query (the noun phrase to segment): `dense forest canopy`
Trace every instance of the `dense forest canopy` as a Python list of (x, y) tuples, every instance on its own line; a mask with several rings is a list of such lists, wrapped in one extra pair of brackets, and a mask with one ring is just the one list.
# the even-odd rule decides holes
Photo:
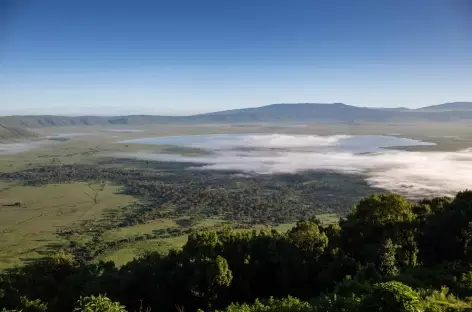
[[(195, 168), (195, 164), (164, 162), (156, 162), (128, 159), (108, 159), (102, 161), (101, 166), (84, 164), (64, 165), (54, 165), (32, 168), (10, 173), (0, 173), (0, 180), (9, 181), (17, 181), (30, 186), (38, 186), (50, 183), (93, 182), (109, 181), (124, 187), (123, 193), (135, 196), (147, 204), (138, 211), (134, 211), (127, 219), (127, 224), (143, 223), (152, 219), (185, 215), (216, 216), (228, 220), (250, 223), (277, 223), (292, 222), (321, 213), (332, 212), (343, 214), (360, 199), (374, 192), (382, 191), (369, 186), (361, 176), (352, 174), (341, 174), (332, 172), (308, 171), (295, 174), (260, 175), (238, 177), (239, 171), (188, 170), (189, 166)], [(158, 209), (161, 207), (175, 207), (175, 209)], [(121, 167), (122, 163), (134, 167)]]
[(415, 203), (395, 194), (372, 195), (361, 200), (338, 224), (323, 225), (315, 218), (301, 220), (285, 234), (268, 228), (261, 230), (240, 230), (204, 231), (191, 234), (182, 250), (174, 250), (165, 255), (149, 253), (118, 269), (112, 262), (87, 262), (63, 252), (2, 273), (0, 277), (0, 305), (7, 311), (46, 311), (53, 312), (76, 311), (219, 311), (237, 312), (242, 311), (446, 311), (472, 311), (472, 280), (472, 191), (463, 191), (454, 198), (436, 198)]

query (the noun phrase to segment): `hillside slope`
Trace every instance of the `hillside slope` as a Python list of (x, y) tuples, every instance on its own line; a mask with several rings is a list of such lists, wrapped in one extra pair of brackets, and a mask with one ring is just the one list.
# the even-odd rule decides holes
[(372, 120), (383, 121), (395, 117), (396, 112), (383, 111), (375, 109), (352, 106), (341, 103), (325, 104), (301, 103), (297, 104), (275, 104), (254, 108), (250, 108), (231, 110), (192, 116), (195, 117), (210, 119), (213, 121), (229, 120), (244, 121), (258, 121), (262, 122), (281, 121), (313, 121), (336, 122), (362, 120)]
[(421, 111), (472, 111), (472, 102), (450, 102), (452, 103), (447, 103), (429, 106), (418, 109), (416, 110)]
[(1, 141), (5, 140), (9, 140), (28, 139), (38, 137), (38, 135), (30, 130), (23, 128), (15, 127), (11, 127), (0, 124), (0, 139)]

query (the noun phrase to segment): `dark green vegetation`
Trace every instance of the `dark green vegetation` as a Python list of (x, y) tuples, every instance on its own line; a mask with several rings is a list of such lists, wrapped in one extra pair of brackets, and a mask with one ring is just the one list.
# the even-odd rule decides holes
[[(0, 212), (5, 222), (1, 243), (4, 249), (5, 261), (10, 262), (12, 255), (29, 260), (38, 254), (60, 248), (67, 250), (83, 261), (92, 261), (104, 259), (116, 259), (121, 265), (152, 245), (165, 253), (169, 248), (183, 246), (189, 233), (204, 228), (220, 228), (226, 225), (240, 229), (263, 225), (290, 224), (300, 219), (318, 216), (326, 223), (337, 221), (331, 217), (344, 214), (357, 200), (377, 190), (368, 186), (360, 177), (326, 172), (308, 172), (286, 175), (242, 177), (235, 172), (200, 170), (187, 170), (189, 164), (154, 162), (126, 159), (101, 159), (98, 164), (49, 165), (9, 172), (0, 173), (0, 179), (7, 185), (1, 194), (10, 200), (3, 202)], [(33, 247), (29, 242), (36, 244), (32, 254), (25, 253)], [(27, 235), (30, 240), (17, 240)], [(122, 187), (116, 195), (117, 186)]]
[(410, 311), (472, 311), (472, 305), (472, 247), (472, 192), (459, 192), (454, 199), (439, 198), (413, 203), (396, 194), (373, 195), (361, 200), (338, 224), (324, 225), (312, 218), (298, 222), (293, 228), (284, 233), (269, 229), (257, 230), (234, 230), (226, 228), (217, 231), (209, 230), (192, 233), (181, 250), (173, 250), (166, 254), (150, 252), (119, 268), (111, 262), (90, 262), (65, 252), (31, 262), (23, 267), (5, 271), (0, 276), (0, 306), (11, 310), (60, 312), (69, 311), (196, 311), (200, 309), (207, 311), (249, 312), (254, 311)]
[[(362, 177), (328, 172), (305, 172), (294, 174), (240, 176), (239, 172), (202, 170), (187, 170), (188, 167), (195, 167), (195, 164), (144, 161), (129, 159), (109, 159), (101, 162), (101, 166), (93, 165), (59, 165), (34, 168), (8, 173), (0, 173), (0, 180), (10, 182), (19, 181), (28, 186), (39, 186), (51, 183), (89, 182), (108, 181), (124, 187), (122, 193), (140, 198), (144, 202), (138, 211), (134, 211), (124, 222), (128, 224), (142, 223), (154, 219), (186, 216), (213, 217), (248, 223), (285, 223), (312, 216), (316, 213), (343, 213), (359, 199), (377, 190), (368, 186)], [(124, 168), (119, 165), (126, 165), (134, 168)]]
[(413, 110), (401, 108), (397, 109), (389, 109), (369, 108), (353, 106), (340, 103), (328, 104), (276, 104), (253, 108), (238, 109), (190, 116), (163, 116), (141, 115), (117, 116), (108, 117), (90, 116), (69, 117), (63, 116), (14, 116), (0, 117), (0, 123), (9, 126), (35, 128), (64, 126), (93, 125), (135, 125), (168, 124), (243, 123), (274, 122), (360, 122), (417, 121), (449, 121), (472, 120), (472, 102), (458, 102), (456, 103), (449, 103)]

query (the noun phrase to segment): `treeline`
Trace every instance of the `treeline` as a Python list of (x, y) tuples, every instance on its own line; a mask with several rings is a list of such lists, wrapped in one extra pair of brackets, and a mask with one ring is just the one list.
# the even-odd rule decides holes
[(191, 234), (185, 246), (164, 256), (156, 253), (149, 253), (117, 269), (113, 263), (90, 263), (78, 260), (68, 254), (59, 254), (0, 274), (0, 307), (29, 311), (63, 312), (68, 311), (194, 311), (200, 309), (206, 311), (224, 310), (229, 312), (274, 311), (416, 311), (472, 311), (472, 226), (472, 191), (457, 193), (455, 199), (439, 198), (413, 203), (396, 194), (373, 195), (360, 201), (339, 224), (324, 226), (316, 219), (301, 220), (287, 234), (268, 229), (257, 231), (238, 231), (227, 229), (218, 232), (206, 231)]
[(0, 173), (0, 180), (11, 181), (20, 181), (29, 186), (39, 186), (50, 183), (92, 182), (110, 181), (118, 185), (123, 185), (123, 193), (141, 198), (146, 207), (140, 207), (126, 217), (126, 225), (144, 223), (157, 218), (173, 218), (183, 216), (196, 215), (204, 217), (218, 217), (228, 220), (249, 223), (288, 223), (322, 213), (333, 212), (344, 214), (361, 198), (379, 190), (369, 187), (361, 176), (322, 172), (306, 172), (295, 174), (284, 174), (265, 176), (261, 175), (245, 177), (239, 177), (234, 171), (187, 170), (195, 164), (186, 164), (129, 160), (135, 168), (118, 167), (103, 163), (99, 166), (79, 164), (71, 165), (56, 165), (33, 168), (11, 173)]

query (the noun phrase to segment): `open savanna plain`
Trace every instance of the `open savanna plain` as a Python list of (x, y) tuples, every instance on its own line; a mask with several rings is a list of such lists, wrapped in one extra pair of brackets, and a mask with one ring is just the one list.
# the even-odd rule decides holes
[(472, 135), (467, 124), (437, 123), (439, 124), (372, 124), (262, 125), (220, 125), (194, 126), (170, 125), (127, 127), (58, 127), (33, 129), (39, 136), (29, 141), (4, 141), (5, 146), (38, 143), (34, 148), (25, 148), (18, 152), (0, 154), (0, 269), (9, 268), (60, 250), (66, 250), (87, 261), (112, 261), (121, 265), (148, 251), (168, 252), (172, 248), (178, 248), (185, 243), (189, 234), (202, 229), (222, 229), (229, 227), (239, 230), (270, 228), (280, 231), (288, 231), (297, 220), (316, 216), (324, 223), (334, 223), (360, 199), (372, 193), (384, 191), (370, 186), (360, 176), (327, 172), (309, 172), (241, 177), (234, 171), (188, 170), (191, 164), (153, 161), (117, 155), (139, 152), (179, 154), (185, 156), (195, 156), (206, 151), (187, 148), (127, 143), (118, 142), (139, 138), (178, 135), (241, 133), (279, 133), (329, 135), (340, 134), (370, 134), (393, 135), (433, 142), (436, 146), (416, 146), (403, 149), (426, 151), (430, 150), (455, 151), (472, 146)]

